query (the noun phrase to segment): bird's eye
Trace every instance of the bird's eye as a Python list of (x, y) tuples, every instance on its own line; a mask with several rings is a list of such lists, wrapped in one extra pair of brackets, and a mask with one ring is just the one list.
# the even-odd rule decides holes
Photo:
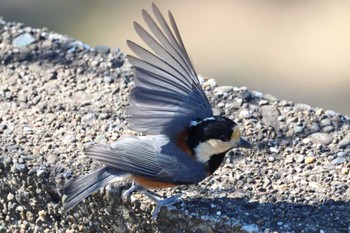
[(220, 140), (226, 142), (230, 140), (230, 138), (225, 135), (221, 135), (220, 138)]

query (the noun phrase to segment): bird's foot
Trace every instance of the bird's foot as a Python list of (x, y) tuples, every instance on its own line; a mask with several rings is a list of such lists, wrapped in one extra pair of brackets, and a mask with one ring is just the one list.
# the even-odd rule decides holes
[(178, 194), (174, 196), (165, 199), (161, 199), (157, 197), (156, 197), (155, 193), (145, 190), (146, 191), (141, 192), (148, 197), (156, 203), (156, 206), (152, 213), (152, 220), (154, 220), (157, 218), (158, 214), (163, 206), (168, 207), (172, 206), (173, 205), (180, 200), (178, 198), (182, 196), (182, 194)]
[(177, 194), (177, 195), (167, 198), (163, 200), (159, 200), (156, 204), (156, 208), (153, 210), (152, 214), (152, 218), (154, 221), (157, 217), (160, 210), (163, 206), (168, 207), (169, 207), (175, 204), (175, 203), (179, 201), (179, 198), (183, 195), (181, 194)]
[(174, 204), (179, 201), (179, 197), (183, 196), (181, 195), (183, 194), (178, 194), (174, 196), (165, 199), (161, 199), (159, 195), (158, 194), (145, 189), (145, 188), (133, 182), (131, 187), (122, 194), (122, 199), (126, 200), (131, 194), (132, 192), (137, 191), (141, 192), (142, 193), (156, 203), (156, 208), (153, 210), (152, 215), (152, 220), (154, 220), (157, 218), (158, 214), (163, 206), (168, 207), (172, 206)]

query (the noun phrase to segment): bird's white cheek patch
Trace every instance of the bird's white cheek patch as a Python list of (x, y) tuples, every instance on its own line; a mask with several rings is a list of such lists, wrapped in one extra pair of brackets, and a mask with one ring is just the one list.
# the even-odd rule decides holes
[(220, 140), (216, 139), (211, 139), (209, 140), (201, 143), (195, 148), (196, 158), (199, 161), (203, 163), (207, 162), (210, 158), (211, 156), (215, 154), (219, 154), (224, 152), (232, 148), (234, 145), (231, 141), (227, 142), (224, 142)]

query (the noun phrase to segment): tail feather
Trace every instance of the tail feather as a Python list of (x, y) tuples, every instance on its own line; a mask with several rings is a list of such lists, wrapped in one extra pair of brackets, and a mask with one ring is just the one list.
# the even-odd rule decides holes
[(67, 196), (64, 202), (64, 211), (68, 211), (75, 206), (81, 201), (92, 193), (107, 185), (108, 183), (117, 178), (128, 175), (124, 172), (108, 166), (104, 166), (90, 173), (73, 180), (69, 182), (63, 190), (63, 194)]

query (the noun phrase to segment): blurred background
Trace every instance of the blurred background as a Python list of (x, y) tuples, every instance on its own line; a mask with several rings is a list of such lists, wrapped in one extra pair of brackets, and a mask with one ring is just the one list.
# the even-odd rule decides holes
[[(350, 95), (350, 1), (324, 1), (320, 0), (300, 1), (285, 0), (237, 1), (229, 0), (211, 1), (195, 0), (189, 1), (169, 0), (167, 1), (154, 1), (164, 13), (170, 9), (175, 17), (187, 49), (199, 74), (216, 79), (219, 85), (247, 86), (249, 89), (271, 94), (279, 98), (332, 110), (350, 115), (349, 101)], [(142, 22), (141, 9), (151, 10), (151, 1), (93, 0), (62, 0), (58, 1), (36, 0), (0, 0), (0, 16), (7, 21), (18, 21), (32, 27), (45, 27), (52, 31), (67, 35), (91, 46), (104, 45), (114, 48), (120, 48), (126, 53), (130, 53), (125, 40), (130, 39), (136, 42), (140, 42), (133, 28), (132, 21)]]

